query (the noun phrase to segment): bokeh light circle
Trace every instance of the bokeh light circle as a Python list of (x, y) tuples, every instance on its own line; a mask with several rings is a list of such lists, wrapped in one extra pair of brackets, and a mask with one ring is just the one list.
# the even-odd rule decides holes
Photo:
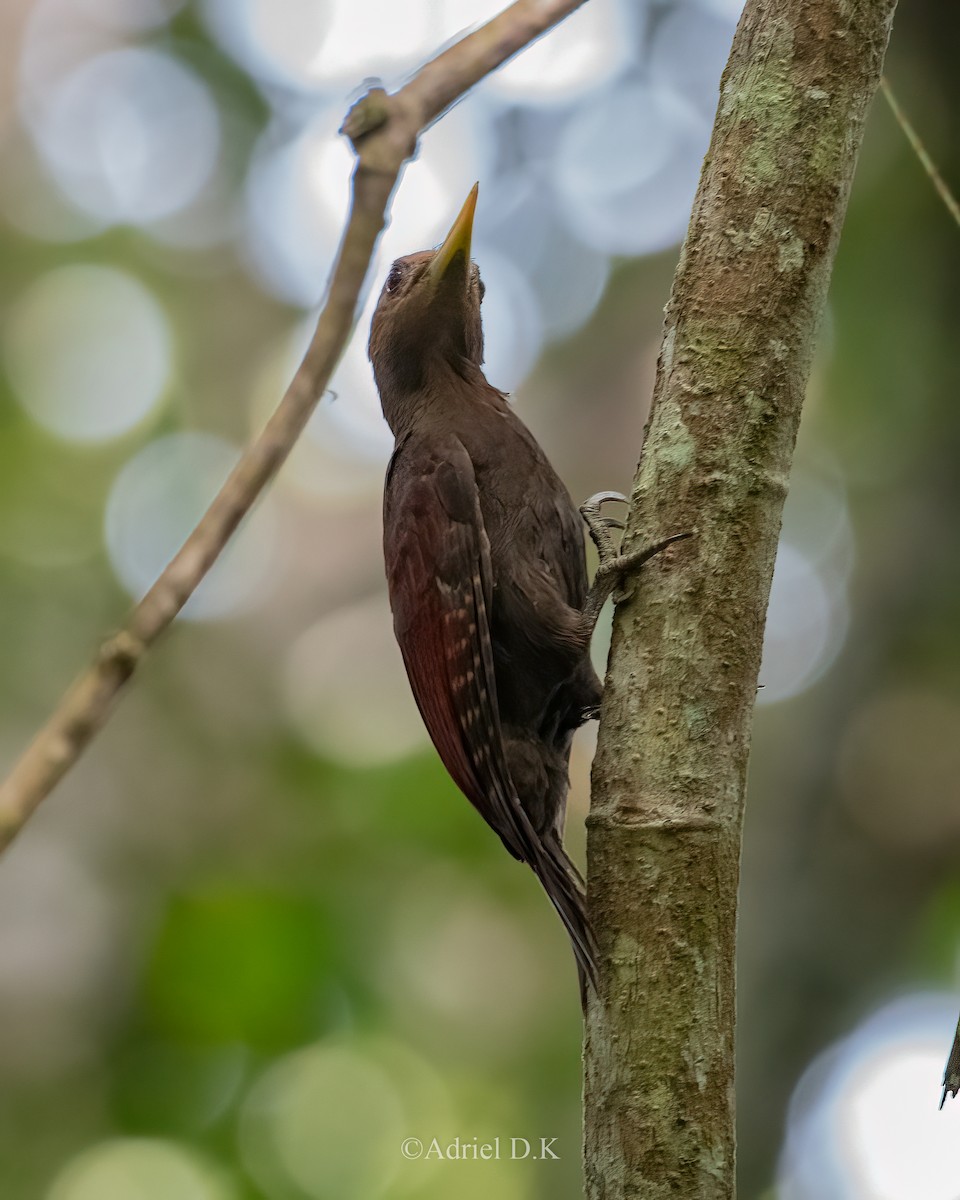
[(33, 238), (58, 243), (78, 241), (98, 235), (109, 223), (77, 208), (50, 177), (32, 141), (24, 129), (12, 126), (0, 143), (3, 165), (0, 175), (0, 214), (15, 229)]
[(564, 339), (583, 326), (594, 313), (604, 293), (610, 275), (610, 265), (608, 257), (585, 245), (574, 237), (560, 235), (549, 253), (542, 258), (535, 272), (533, 280), (545, 335), (553, 339)]
[(115, 223), (149, 223), (174, 213), (194, 199), (212, 174), (219, 152), (220, 132), (218, 112), (205, 84), (184, 64), (160, 50), (134, 46), (106, 51), (85, 59), (62, 77), (25, 90), (22, 107), (40, 154), (55, 182), (73, 203), (96, 218)]
[(184, 6), (185, 0), (71, 0), (78, 14), (90, 21), (119, 31), (140, 33), (156, 29), (164, 25)]
[[(379, 506), (385, 466), (394, 441), (383, 419), (362, 336), (364, 323), (362, 319), (328, 388), (299, 437), (276, 483), (281, 490), (291, 488), (326, 507), (353, 509), (356, 504)], [(316, 325), (315, 315), (296, 324), (267, 348), (254, 378), (251, 394), (250, 423), (251, 435), (262, 429), (300, 362)]]
[(258, 282), (279, 299), (308, 308), (318, 304), (337, 249), (342, 216), (348, 197), (349, 163), (346, 149), (337, 143), (334, 115), (329, 112), (318, 117), (293, 138), (268, 127), (255, 149), (247, 177), (245, 193), (246, 255)]
[[(543, 166), (518, 167), (494, 176), (489, 185), (485, 181), (475, 226), (477, 252), (482, 270), (489, 250), (522, 274), (534, 293), (545, 338), (563, 338), (582, 326), (592, 315), (605, 289), (610, 269), (608, 256), (574, 237), (556, 213), (549, 174)], [(497, 296), (491, 295), (485, 303), (485, 313)]]
[(864, 1021), (858, 1029), (816, 1059), (799, 1082), (789, 1108), (786, 1139), (778, 1173), (777, 1200), (942, 1200), (955, 1200), (958, 1193), (956, 1113), (938, 1111), (943, 1066), (956, 1021), (958, 997), (944, 994), (914, 994), (890, 1003)]
[(91, 442), (117, 437), (140, 423), (158, 403), (166, 387), (171, 365), (171, 336), (165, 314), (149, 289), (134, 277), (117, 268), (95, 265), (74, 265), (53, 270), (36, 281), (15, 303), (2, 338), (5, 364), (17, 398), (29, 415), (46, 429), (68, 440)]
[(269, 1068), (253, 1086), (242, 1112), (240, 1128), (241, 1152), (252, 1174), (270, 1194), (286, 1194), (291, 1184), (307, 1197), (361, 1197), (370, 1200), (384, 1195), (404, 1161), (398, 1149), (402, 1138), (408, 1136), (400, 1097), (392, 1080), (374, 1058), (359, 1046), (319, 1043), (287, 1056)]
[(314, 0), (202, 0), (201, 11), (210, 30), (225, 49), (259, 79), (287, 85), (310, 86), (316, 82), (315, 61), (331, 23), (331, 4)]
[(310, 92), (353, 87), (366, 76), (390, 77), (414, 66), (435, 48), (436, 28), (429, 5), (422, 3), (386, 3), (380, 0), (203, 0), (202, 12), (210, 30), (228, 52), (262, 82)]
[(385, 596), (356, 603), (325, 616), (296, 640), (287, 655), (283, 676), (283, 693), (286, 710), (295, 728), (315, 751), (332, 760), (354, 766), (393, 762), (423, 748), (427, 740), (422, 721), (411, 696), (401, 658), (393, 636), (392, 619)]
[(493, 386), (507, 392), (515, 391), (527, 376), (539, 357), (544, 341), (542, 321), (536, 297), (525, 274), (519, 270), (506, 258), (482, 247), (477, 247), (476, 254), (486, 289), (482, 307), (484, 342), (484, 373)]
[[(488, 894), (471, 888), (462, 877), (445, 867), (417, 872), (405, 888), (389, 917), (392, 944), (379, 967), (383, 990), (408, 995), (421, 1021), (426, 1013), (439, 1034), (454, 1038), (462, 1052), (508, 1057), (519, 1051), (550, 989), (550, 965), (540, 945), (531, 945), (516, 914), (498, 903)], [(499, 964), (496, 972), (489, 971), (491, 961)], [(560, 935), (557, 946), (565, 954)]]
[(0, 878), (0, 944), (4, 965), (0, 991), (6, 1003), (14, 996), (33, 997), (34, 1004), (41, 1004), (48, 997), (70, 1002), (95, 989), (95, 980), (109, 963), (113, 940), (117, 935), (110, 897), (100, 882), (75, 855), (71, 856), (58, 842), (36, 839), (24, 843), (23, 849), (10, 859), (8, 870)]
[(783, 514), (782, 538), (813, 562), (822, 575), (828, 588), (845, 588), (855, 565), (856, 549), (844, 485), (839, 470), (819, 468), (800, 463), (793, 468)]
[[(146, 592), (188, 536), (237, 461), (240, 452), (223, 439), (208, 434), (183, 432), (157, 438), (134, 455), (121, 470), (110, 489), (105, 516), (105, 537), (111, 564), (122, 585), (137, 599)], [(245, 610), (261, 599), (276, 572), (279, 529), (271, 496), (267, 495), (240, 529), (185, 605), (181, 615), (192, 618), (216, 618)]]
[(553, 168), (559, 211), (574, 234), (587, 244), (609, 254), (649, 254), (679, 242), (687, 225), (702, 161), (709, 139), (709, 125), (690, 104), (669, 90), (654, 88), (645, 82), (635, 81), (614, 86), (577, 108), (559, 137)]
[(829, 667), (839, 650), (847, 627), (847, 608), (842, 596), (832, 596), (816, 566), (798, 549), (785, 541), (780, 541), (768, 606), (757, 703), (765, 704), (787, 699), (806, 689)]
[(744, 0), (688, 0), (695, 6), (725, 22), (728, 26), (733, 27), (739, 21), (744, 5)]
[(394, 439), (383, 415), (367, 350), (370, 319), (374, 305), (371, 301), (365, 309), (360, 321), (332, 377), (329, 392), (319, 407), (307, 430), (309, 438), (339, 447), (354, 460), (376, 463), (379, 467), (385, 467), (393, 450)]
[(104, 1142), (83, 1152), (63, 1169), (46, 1195), (45, 1200), (186, 1200), (233, 1200), (238, 1194), (222, 1175), (194, 1151), (166, 1139), (128, 1138)]
[[(484, 84), (485, 91), (511, 102), (541, 105), (569, 103), (604, 84), (626, 67), (634, 52), (628, 36), (622, 0), (591, 0), (493, 74)], [(503, 7), (499, 0), (443, 0), (441, 10), (442, 38), (450, 38), (497, 15)]]
[(649, 55), (650, 77), (655, 87), (664, 91), (671, 91), (693, 105), (708, 122), (712, 122), (718, 104), (720, 78), (730, 52), (736, 21), (721, 11), (730, 0), (703, 0), (701, 7), (683, 3), (672, 4), (664, 12), (652, 36)]

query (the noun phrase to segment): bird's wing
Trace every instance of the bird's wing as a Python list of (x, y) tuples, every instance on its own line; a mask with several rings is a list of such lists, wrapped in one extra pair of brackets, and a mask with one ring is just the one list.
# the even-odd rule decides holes
[(497, 699), (489, 614), (493, 594), (489, 545), (483, 522), (472, 461), (460, 442), (452, 437), (427, 452), (405, 453), (405, 462), (390, 472), (385, 505), (385, 558), (394, 626), (414, 696), (438, 753), (455, 782), (518, 859), (531, 862), (538, 857), (539, 841), (518, 799), (505, 760)]
[(427, 449), (401, 445), (392, 461), (385, 492), (384, 539), (387, 576), (395, 630), (416, 702), (439, 755), (455, 782), (515, 857), (531, 865), (569, 933), (578, 965), (582, 997), (588, 980), (594, 977), (595, 947), (575, 869), (557, 839), (542, 842), (520, 802), (506, 763), (499, 713), (490, 626), (493, 585), (489, 548), (472, 461), (461, 443), (452, 436)]

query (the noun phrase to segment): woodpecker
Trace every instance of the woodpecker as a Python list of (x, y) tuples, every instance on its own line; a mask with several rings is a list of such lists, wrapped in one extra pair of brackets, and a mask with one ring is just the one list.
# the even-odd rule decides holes
[[(601, 492), (578, 510), (543, 451), (502, 393), (484, 378), (481, 309), (485, 288), (469, 253), (478, 188), (474, 186), (441, 247), (397, 259), (389, 271), (372, 320), (368, 349), (384, 414), (396, 442), (385, 480), (383, 522), (385, 567), (394, 628), (415, 700), (437, 751), (450, 776), (511, 853), (533, 869), (567, 930), (577, 964), (582, 1002), (595, 975), (596, 945), (586, 912), (583, 880), (562, 845), (568, 783), (568, 763), (574, 730), (598, 714), (603, 688), (590, 659), (590, 640), (601, 607), (625, 569), (638, 566), (676, 537), (636, 554), (619, 557), (609, 530), (623, 523), (603, 513), (604, 505), (623, 496)], [(588, 586), (583, 520), (598, 548), (601, 563), (592, 587)]]

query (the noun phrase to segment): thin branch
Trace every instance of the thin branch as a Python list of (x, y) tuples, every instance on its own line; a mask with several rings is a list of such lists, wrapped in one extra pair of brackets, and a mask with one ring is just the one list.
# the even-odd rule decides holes
[(352, 330), (362, 286), (398, 180), (406, 161), (416, 152), (417, 136), (478, 82), (580, 6), (583, 0), (520, 0), (426, 64), (395, 95), (376, 88), (354, 106), (342, 127), (356, 150), (350, 211), (315, 332), (304, 358), (279, 405), (259, 437), (247, 448), (200, 522), (116, 635), (105, 641), (91, 666), (71, 687), (0, 786), (0, 852), (9, 844), (35, 809), (72, 766), (108, 718), (118, 695), (146, 652), (179, 613), (264, 489), (285, 461), (323, 393)]
[(960, 205), (929, 155), (921, 139), (901, 108), (886, 78), (881, 79), (880, 87), (895, 118), (942, 201), (955, 222), (960, 226)]

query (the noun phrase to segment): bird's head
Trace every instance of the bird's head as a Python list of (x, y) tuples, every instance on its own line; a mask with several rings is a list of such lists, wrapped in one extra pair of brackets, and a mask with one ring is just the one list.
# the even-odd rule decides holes
[(474, 185), (443, 243), (435, 250), (418, 252), (395, 260), (387, 277), (372, 319), (368, 351), (380, 393), (414, 391), (422, 387), (433, 373), (447, 366), (460, 374), (482, 365), (483, 343), (480, 310), (484, 289), (477, 266), (470, 259), (471, 235), (479, 185)]

